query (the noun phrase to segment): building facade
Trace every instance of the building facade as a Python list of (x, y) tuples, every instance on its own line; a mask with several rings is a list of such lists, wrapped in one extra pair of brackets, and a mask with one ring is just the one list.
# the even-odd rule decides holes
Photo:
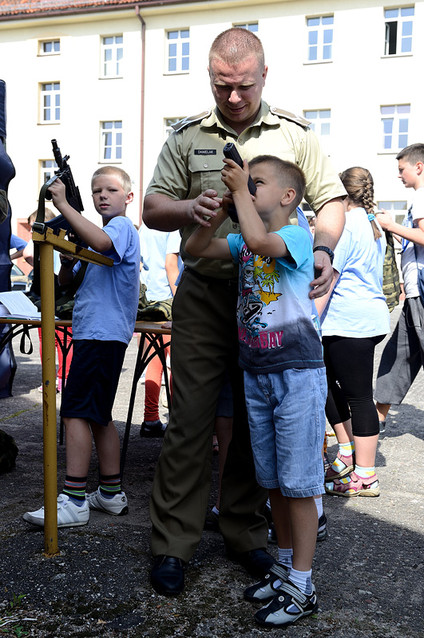
[(15, 165), (17, 175), (8, 188), (13, 210), (12, 228), (24, 237), (26, 217), (36, 208), (40, 187), (54, 169), (50, 140), (56, 138), (63, 153), (70, 154), (70, 164), (81, 191), (87, 217), (95, 220), (90, 193), (90, 176), (100, 164), (118, 164), (132, 176), (136, 201), (127, 210), (134, 223), (140, 224), (142, 198), (153, 171), (158, 154), (172, 123), (183, 117), (200, 113), (213, 106), (207, 71), (208, 50), (216, 34), (234, 25), (254, 30), (263, 42), (269, 71), (263, 97), (272, 105), (306, 117), (314, 128), (338, 171), (353, 165), (367, 166), (374, 176), (377, 203), (403, 217), (409, 195), (397, 178), (396, 152), (408, 144), (424, 141), (423, 110), (424, 95), (419, 82), (424, 44), (424, 0), (413, 2), (366, 0), (354, 3), (343, 0), (298, 1), (270, 0), (146, 0), (138, 2), (78, 0), (0, 1), (0, 77), (6, 81), (8, 125), (7, 150)]

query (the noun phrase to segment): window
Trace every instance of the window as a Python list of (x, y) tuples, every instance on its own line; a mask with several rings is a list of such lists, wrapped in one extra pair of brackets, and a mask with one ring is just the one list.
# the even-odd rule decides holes
[(407, 201), (403, 200), (404, 201), (378, 201), (377, 206), (379, 210), (383, 209), (391, 213), (394, 218), (396, 222), (401, 224), (404, 218), (407, 211)]
[(101, 123), (101, 161), (107, 160), (110, 161), (120, 161), (122, 158), (122, 121), (106, 121)]
[(167, 34), (167, 57), (168, 61), (167, 72), (185, 72), (189, 71), (189, 29), (179, 30), (169, 31)]
[(41, 84), (40, 99), (40, 111), (41, 115), (40, 118), (43, 123), (56, 123), (60, 121), (60, 82), (51, 82), (47, 83)]
[(258, 23), (256, 22), (254, 23), (247, 23), (235, 24), (232, 26), (239, 28), (244, 28), (256, 34), (258, 33)]
[(311, 122), (310, 127), (317, 135), (322, 136), (330, 136), (331, 113), (331, 109), (324, 109), (320, 110), (304, 110), (304, 118)]
[(52, 55), (60, 53), (60, 41), (58, 38), (57, 40), (39, 41), (39, 55)]
[(383, 149), (387, 151), (396, 151), (401, 149), (408, 145), (408, 136), (410, 104), (404, 105), (397, 105), (381, 106), (380, 108), (383, 133)]
[(333, 29), (334, 16), (319, 16), (321, 17), (307, 18), (308, 42), (308, 61), (315, 62), (330, 61), (332, 58)]
[(414, 7), (405, 7), (403, 8), (395, 8), (385, 10), (385, 47), (384, 54), (388, 55), (412, 53), (412, 35), (414, 11)]
[(101, 55), (102, 65), (101, 73), (102, 77), (117, 77), (122, 75), (123, 44), (123, 35), (117, 35), (113, 36), (102, 37)]
[(47, 181), (54, 175), (54, 171), (58, 169), (56, 162), (53, 160), (43, 160), (39, 163), (41, 164), (40, 171), (40, 180), (41, 186)]

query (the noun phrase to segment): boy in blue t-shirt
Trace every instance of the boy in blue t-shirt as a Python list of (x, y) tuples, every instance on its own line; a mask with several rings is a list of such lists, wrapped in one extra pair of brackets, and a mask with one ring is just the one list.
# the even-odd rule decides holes
[[(268, 489), (278, 544), (278, 561), (263, 580), (246, 589), (244, 595), (247, 600), (268, 603), (254, 615), (259, 624), (270, 626), (285, 626), (318, 610), (317, 599), (311, 576), (317, 533), (318, 518), (313, 496), (322, 495), (324, 478), (321, 451), (325, 428), (325, 406), (327, 387), (318, 322), (314, 304), (309, 298), (310, 282), (313, 277), (313, 257), (311, 241), (306, 230), (289, 224), (289, 217), (303, 197), (306, 182), (303, 173), (296, 165), (272, 156), (259, 156), (241, 168), (231, 160), (226, 160), (221, 179), (229, 189), (239, 217), (241, 234), (230, 234), (224, 239), (212, 236), (228, 214), (221, 209), (207, 227), (199, 227), (187, 241), (186, 249), (195, 256), (210, 258), (231, 259), (239, 263), (239, 293), (237, 313), (240, 350), (239, 362), (244, 371), (246, 401), (257, 480), (261, 486)], [(257, 189), (254, 197), (250, 195), (247, 185), (249, 170)], [(224, 210), (229, 203), (229, 194), (224, 198)]]
[[(122, 169), (106, 165), (95, 172), (91, 181), (93, 201), (96, 211), (102, 216), (103, 228), (99, 227), (82, 216), (67, 203), (64, 184), (58, 179), (49, 187), (54, 204), (69, 222), (76, 233), (90, 248), (113, 259), (113, 267), (88, 264), (83, 280), (76, 294), (73, 315), (73, 357), (63, 397), (61, 411), (66, 431), (66, 474), (64, 488), (57, 501), (57, 527), (70, 527), (87, 524), (91, 508), (115, 515), (125, 514), (128, 510), (127, 497), (121, 490), (119, 437), (111, 413), (127, 346), (133, 334), (139, 297), (140, 244), (137, 232), (133, 224), (125, 215), (127, 206), (133, 199), (130, 178)], [(86, 485), (92, 447), (92, 435), (95, 441), (99, 463), (99, 486), (96, 492), (86, 495)], [(62, 265), (58, 280), (63, 286), (71, 281), (80, 263), (73, 268), (75, 261), (61, 254)], [(39, 526), (44, 526), (44, 507), (24, 515), (24, 520)]]

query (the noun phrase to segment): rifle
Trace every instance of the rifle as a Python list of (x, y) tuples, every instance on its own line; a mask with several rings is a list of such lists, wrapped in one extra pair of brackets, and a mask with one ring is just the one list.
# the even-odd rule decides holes
[[(46, 189), (59, 177), (64, 184), (66, 192), (66, 198), (71, 207), (80, 213), (84, 210), (79, 190), (75, 183), (71, 169), (68, 163), (69, 155), (62, 156), (61, 152), (56, 139), (51, 140), (54, 157), (58, 168), (55, 172), (54, 176), (47, 181), (43, 187), (45, 199), (50, 201), (52, 197), (51, 193)], [(45, 222), (48, 227), (53, 229), (56, 234), (60, 229), (64, 229), (68, 235), (73, 231), (68, 221), (61, 215), (58, 216), (52, 220)], [(72, 240), (81, 245), (81, 241), (73, 234)], [(43, 220), (39, 219), (38, 213), (36, 223), (40, 222), (44, 223), (44, 208), (43, 210)]]
[[(51, 229), (57, 236), (60, 230), (65, 230), (65, 233), (71, 241), (83, 247), (87, 246), (76, 234), (69, 223), (63, 215), (59, 215), (45, 223), (45, 200), (52, 200), (52, 195), (47, 189), (59, 177), (64, 184), (66, 192), (66, 198), (69, 204), (80, 213), (84, 210), (79, 190), (75, 183), (71, 169), (68, 163), (69, 155), (62, 156), (61, 152), (56, 139), (51, 140), (54, 157), (58, 168), (50, 179), (45, 182), (40, 191), (37, 215), (36, 220), (33, 225), (33, 231), (43, 234), (46, 226)], [(34, 268), (33, 283), (30, 291), (36, 295), (40, 294), (39, 251), (38, 245), (34, 244)]]

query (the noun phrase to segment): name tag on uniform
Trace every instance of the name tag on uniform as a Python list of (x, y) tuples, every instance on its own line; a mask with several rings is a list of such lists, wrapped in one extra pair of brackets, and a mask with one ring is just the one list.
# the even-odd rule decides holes
[(200, 155), (205, 156), (216, 155), (217, 153), (216, 149), (195, 149), (194, 152), (195, 155)]

